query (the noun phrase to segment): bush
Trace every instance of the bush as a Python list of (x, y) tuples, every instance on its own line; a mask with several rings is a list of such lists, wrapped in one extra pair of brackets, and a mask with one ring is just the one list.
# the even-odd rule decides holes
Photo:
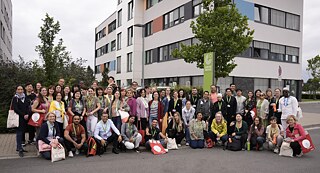
[[(314, 98), (313, 94), (302, 94), (302, 99), (314, 99)], [(320, 94), (317, 94), (316, 97), (316, 99), (320, 99)]]

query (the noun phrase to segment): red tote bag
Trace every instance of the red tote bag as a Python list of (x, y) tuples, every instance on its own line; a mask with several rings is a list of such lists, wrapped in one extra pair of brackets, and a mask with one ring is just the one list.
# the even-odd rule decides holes
[(308, 133), (307, 131), (306, 134), (307, 132), (306, 137), (307, 138), (301, 141), (299, 141), (299, 143), (301, 147), (303, 153), (305, 154), (309, 152), (314, 150), (315, 148), (311, 138), (309, 134)]
[(160, 141), (154, 140), (150, 140), (150, 144), (151, 150), (154, 155), (158, 155), (165, 154), (166, 152), (163, 146), (161, 145)]
[(146, 144), (145, 143), (145, 130), (143, 130), (141, 125), (141, 121), (138, 121), (140, 125), (140, 128), (137, 124), (137, 128), (139, 128), (138, 132), (139, 132), (142, 137), (142, 139), (140, 143), (142, 145)]

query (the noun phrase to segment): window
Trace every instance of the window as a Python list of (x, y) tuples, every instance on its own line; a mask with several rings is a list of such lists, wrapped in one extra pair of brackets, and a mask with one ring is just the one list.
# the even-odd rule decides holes
[(170, 59), (174, 59), (173, 55), (172, 57), (172, 53), (175, 49), (179, 49), (179, 43), (175, 43), (173, 44), (172, 44), (168, 47), (170, 47), (169, 51)]
[(249, 48), (248, 48), (243, 52), (238, 56), (240, 57), (252, 57), (252, 43), (251, 43)]
[(116, 49), (116, 40), (113, 40), (111, 43), (111, 51), (115, 51)]
[(204, 8), (203, 5), (202, 0), (193, 0), (193, 17), (197, 17), (198, 16), (202, 13), (204, 12)]
[(254, 90), (255, 92), (258, 88), (259, 89), (264, 92), (265, 91), (269, 88), (269, 81), (268, 79), (256, 78), (254, 80)]
[(192, 77), (192, 86), (197, 87), (198, 86), (202, 86), (203, 84), (203, 76), (194, 76), (196, 77)]
[(268, 8), (256, 5), (255, 7), (254, 18), (255, 16), (255, 21), (258, 21), (264, 23), (269, 23), (269, 10)]
[(148, 0), (146, 1), (147, 5), (146, 3), (147, 10), (148, 9), (153, 6), (157, 3), (161, 1), (162, 0)]
[(145, 53), (145, 64), (151, 64), (152, 63), (153, 55), (153, 51), (151, 50), (147, 51)]
[(106, 43), (106, 53), (107, 53), (111, 52), (111, 48), (108, 43), (107, 45)]
[(145, 37), (146, 37), (152, 34), (152, 21), (148, 23), (145, 25)]
[(133, 17), (133, 1), (132, 1), (128, 3), (128, 21), (132, 19)]
[(262, 59), (268, 59), (269, 55), (269, 48), (270, 50), (269, 46), (270, 47), (269, 43), (260, 42), (258, 41), (254, 41), (254, 57), (256, 57)]
[(184, 20), (184, 6), (180, 6), (182, 7), (177, 8), (172, 11), (168, 13), (163, 16), (164, 24), (164, 29), (171, 27), (183, 22)]
[(296, 63), (299, 62), (299, 48), (291, 47), (286, 47), (286, 57), (285, 61), (292, 62)]
[(107, 45), (101, 47), (96, 50), (96, 57), (99, 57), (109, 52), (107, 52), (108, 47), (108, 43)]
[(109, 33), (113, 32), (116, 28), (116, 20), (115, 20), (109, 24), (108, 27), (108, 33)]
[(129, 27), (128, 30), (128, 41), (127, 45), (129, 46), (133, 44), (133, 27)]
[(116, 61), (117, 67), (116, 73), (117, 71), (117, 73), (121, 73), (121, 56), (117, 57), (117, 63)]
[(271, 60), (284, 61), (285, 53), (285, 46), (281, 45), (271, 44), (270, 54), (270, 58)]
[(186, 39), (188, 40), (181, 41), (179, 44), (179, 50), (181, 50), (182, 46), (181, 47), (182, 43), (184, 46), (191, 46), (192, 39)]
[(106, 37), (106, 34), (105, 29), (107, 28), (104, 28), (96, 34), (96, 41), (97, 41), (104, 37), (105, 35)]
[(119, 28), (122, 24), (122, 10), (121, 8), (118, 12), (118, 26)]
[(121, 86), (121, 80), (117, 80), (117, 82), (116, 80), (117, 86)]
[(118, 0), (118, 6), (121, 2), (122, 4), (122, 0)]
[(286, 28), (296, 30), (300, 30), (300, 16), (288, 13), (286, 15)]
[(271, 25), (279, 26), (281, 27), (285, 27), (285, 12), (279, 11), (280, 10), (271, 9)]
[(121, 50), (121, 33), (120, 33), (118, 34), (117, 35), (117, 50)]
[(132, 53), (128, 53), (127, 56), (127, 72), (132, 72), (132, 63), (133, 65), (132, 60)]
[(164, 46), (160, 48), (159, 51), (159, 59), (160, 57), (159, 61), (165, 61), (169, 60), (169, 51), (168, 46)]
[(100, 65), (96, 65), (98, 66), (95, 66), (95, 74), (97, 74), (101, 73), (100, 69)]

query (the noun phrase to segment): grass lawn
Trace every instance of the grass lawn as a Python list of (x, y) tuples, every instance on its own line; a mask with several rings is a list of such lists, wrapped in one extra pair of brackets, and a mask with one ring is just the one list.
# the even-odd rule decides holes
[(320, 101), (318, 98), (317, 100), (311, 99), (302, 99), (302, 102), (313, 102)]

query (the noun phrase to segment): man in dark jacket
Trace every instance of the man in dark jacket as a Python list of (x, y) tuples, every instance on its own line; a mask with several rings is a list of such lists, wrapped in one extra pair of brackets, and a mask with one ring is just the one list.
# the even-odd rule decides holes
[(226, 119), (229, 127), (229, 124), (233, 121), (235, 121), (236, 112), (237, 108), (237, 103), (236, 99), (232, 94), (232, 90), (229, 88), (226, 89), (226, 94), (223, 99), (227, 106), (226, 115)]
[(203, 116), (203, 120), (206, 121), (208, 120), (211, 114), (211, 112), (213, 105), (210, 100), (209, 97), (209, 93), (208, 91), (204, 91), (203, 96), (203, 98), (198, 101), (196, 112), (201, 112)]
[[(198, 96), (198, 91), (196, 87), (193, 87), (192, 90), (192, 92), (189, 98), (191, 104), (195, 110), (197, 110), (197, 105), (198, 101), (200, 98), (199, 94)], [(196, 117), (196, 112), (195, 113), (194, 117), (195, 115)]]

